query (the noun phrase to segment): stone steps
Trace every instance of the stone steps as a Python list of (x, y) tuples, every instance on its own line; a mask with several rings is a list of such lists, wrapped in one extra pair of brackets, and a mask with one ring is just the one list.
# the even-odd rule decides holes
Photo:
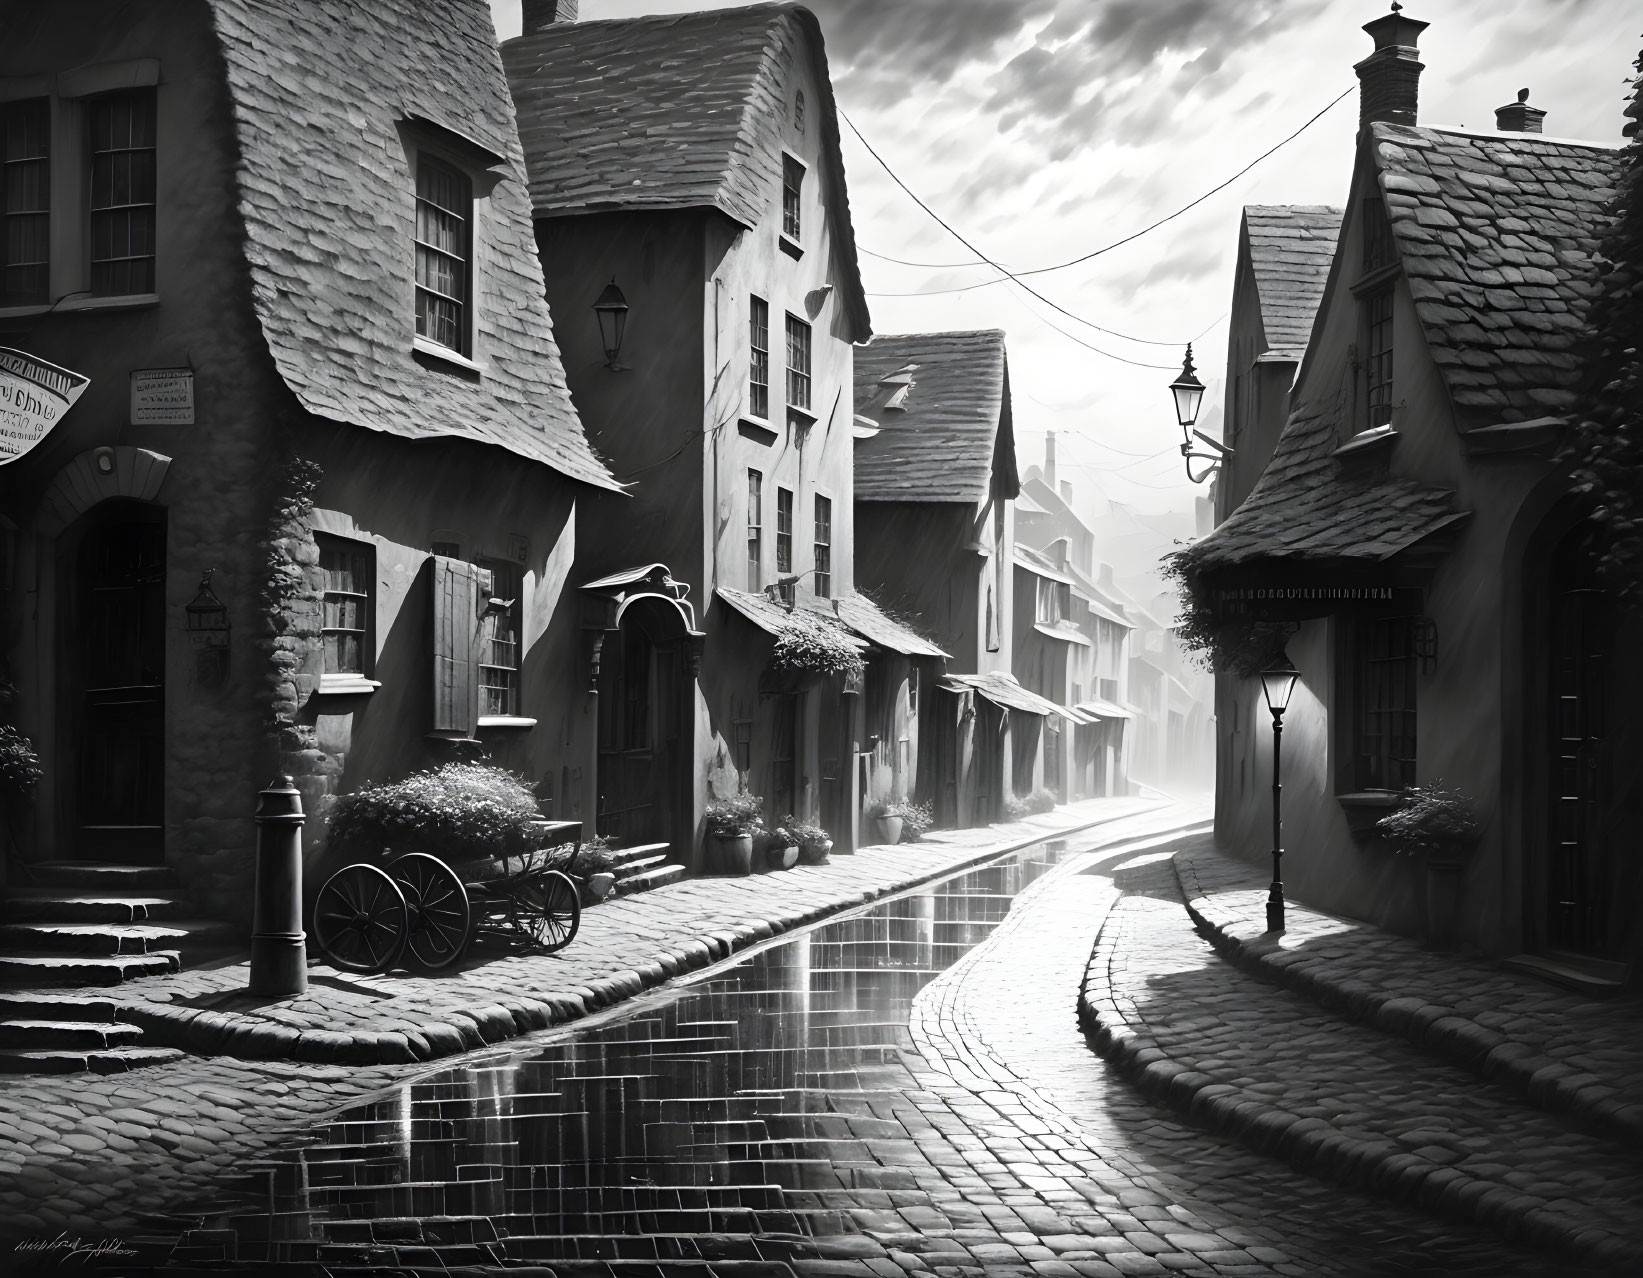
[(135, 1045), (143, 1033), (139, 1027), (114, 1021), (78, 1021), (47, 1019), (13, 1019), (0, 1022), (0, 1050), (46, 1050), (67, 1049), (98, 1050)]
[(140, 955), (172, 949), (189, 958), (201, 952), (227, 948), (238, 938), (234, 929), (223, 922), (202, 919), (155, 923), (71, 923), (52, 921), (0, 925), (0, 950), (87, 955)]
[(184, 1058), (186, 1053), (178, 1049), (131, 1046), (122, 1046), (101, 1050), (86, 1050), (67, 1048), (40, 1050), (0, 1049), (0, 1074), (68, 1074), (88, 1071), (99, 1074), (114, 1074), (153, 1064), (169, 1063)]
[(612, 895), (623, 896), (654, 889), (684, 879), (688, 873), (686, 867), (676, 863), (662, 863), (653, 868), (616, 880)]
[(181, 897), (162, 895), (117, 895), (94, 892), (77, 893), (36, 887), (23, 889), (4, 902), (4, 918), (9, 924), (48, 921), (79, 923), (137, 923), (165, 921), (181, 917), (189, 911), (188, 903)]
[(173, 888), (179, 886), (175, 871), (165, 866), (150, 866), (84, 861), (53, 860), (31, 863), (22, 867), (22, 876), (26, 882), (43, 887), (69, 887), (82, 891), (93, 889), (117, 892), (122, 895), (145, 890)]
[(181, 957), (176, 950), (162, 950), (142, 955), (84, 955), (47, 951), (21, 952), (15, 950), (0, 954), (0, 988), (14, 989), (87, 985), (94, 986), (113, 986), (138, 977), (169, 974), (180, 969)]
[(666, 843), (655, 843), (610, 850), (611, 869), (620, 879), (624, 870), (640, 863), (649, 863), (666, 859), (671, 850), (671, 845)]

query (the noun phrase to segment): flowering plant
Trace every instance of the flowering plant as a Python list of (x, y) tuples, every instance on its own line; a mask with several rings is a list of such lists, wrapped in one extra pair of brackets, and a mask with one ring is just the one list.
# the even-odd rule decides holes
[(763, 799), (748, 793), (709, 803), (703, 812), (708, 833), (727, 838), (733, 838), (752, 834), (763, 825)]
[(787, 615), (775, 639), (771, 664), (774, 669), (814, 675), (859, 675), (865, 665), (856, 644), (842, 627), (820, 616), (797, 609)]
[(396, 851), (426, 850), (450, 859), (497, 858), (524, 854), (535, 849), (536, 841), (532, 823), (537, 814), (536, 801), (526, 782), (504, 770), (472, 763), (452, 763), (432, 771), (414, 774), (398, 782), (369, 786), (338, 798), (328, 820), (328, 844), (331, 850), (369, 857)]
[(1440, 780), (1424, 785), (1410, 786), (1401, 791), (1398, 809), (1377, 821), (1376, 828), (1401, 852), (1409, 854), (1430, 854), (1469, 848), (1481, 838), (1481, 824), (1471, 799), (1459, 791), (1444, 786)]
[(902, 806), (901, 813), (903, 820), (902, 841), (908, 843), (918, 842), (924, 834), (934, 823), (933, 806), (927, 803), (909, 803)]
[(826, 830), (819, 826), (802, 820), (790, 814), (783, 818), (782, 824), (796, 843), (806, 846), (815, 846), (830, 841), (830, 836)]
[(0, 794), (20, 799), (30, 795), (43, 776), (39, 759), (28, 738), (11, 725), (0, 723)]

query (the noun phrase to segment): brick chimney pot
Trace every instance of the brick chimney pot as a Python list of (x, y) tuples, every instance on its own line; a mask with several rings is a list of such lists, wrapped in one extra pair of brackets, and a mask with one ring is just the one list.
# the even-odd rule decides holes
[(1411, 127), (1417, 124), (1418, 80), (1424, 66), (1419, 60), (1417, 43), (1420, 33), (1430, 24), (1401, 15), (1401, 5), (1394, 3), (1393, 11), (1369, 22), (1362, 28), (1375, 40), (1375, 51), (1354, 67), (1361, 83), (1360, 102), (1360, 133), (1377, 120)]
[(576, 22), (579, 15), (579, 0), (522, 0), (522, 34), (530, 35), (558, 22)]
[(1533, 107), (1528, 104), (1529, 89), (1521, 89), (1516, 102), (1495, 109), (1497, 131), (1532, 133), (1541, 133), (1543, 120), (1547, 113), (1544, 109)]

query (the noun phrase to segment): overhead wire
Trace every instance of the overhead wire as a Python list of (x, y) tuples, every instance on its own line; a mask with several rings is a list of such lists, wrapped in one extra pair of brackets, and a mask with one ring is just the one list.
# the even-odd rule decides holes
[[(927, 269), (957, 269), (970, 266), (989, 265), (1002, 272), (1009, 278), (1018, 282), (1020, 277), (1050, 273), (1081, 264), (1131, 242), (1177, 218), (1224, 189), (1304, 132), (1353, 91), (1350, 86), (1295, 130), (1222, 182), (1173, 212), (1118, 240), (1068, 261), (1048, 266), (1012, 272), (983, 254), (954, 232), (956, 237), (978, 255), (975, 262), (940, 264), (912, 262), (864, 249), (859, 250), (879, 259)], [(977, 284), (913, 294), (875, 294), (875, 296), (918, 296), (965, 291), (1001, 281), (991, 280)], [(878, 162), (889, 172), (888, 165), (873, 151), (852, 121), (845, 117), (851, 128)], [(914, 195), (916, 202), (946, 229), (953, 230)], [(914, 194), (903, 185), (909, 196)]]

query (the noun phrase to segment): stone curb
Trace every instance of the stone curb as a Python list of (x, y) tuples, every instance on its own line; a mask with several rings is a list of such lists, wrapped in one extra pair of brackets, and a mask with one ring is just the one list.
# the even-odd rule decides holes
[(1097, 1051), (1148, 1098), (1165, 1105), (1199, 1127), (1236, 1140), (1256, 1152), (1279, 1158), (1305, 1173), (1489, 1228), (1506, 1238), (1607, 1268), (1643, 1263), (1643, 1253), (1634, 1242), (1584, 1223), (1572, 1224), (1550, 1202), (1529, 1193), (1477, 1179), (1460, 1170), (1344, 1134), (1317, 1118), (1302, 1118), (1274, 1105), (1234, 1096), (1234, 1089), (1167, 1055), (1147, 1033), (1130, 1001), (1114, 994), (1107, 976), (1112, 955), (1109, 913), (1096, 940), (1079, 996), (1078, 1020)]
[(1219, 953), (1240, 969), (1303, 994), (1324, 1007), (1408, 1041), (1512, 1091), (1536, 1107), (1562, 1115), (1589, 1134), (1613, 1140), (1635, 1149), (1643, 1146), (1643, 1103), (1614, 1099), (1598, 1077), (1544, 1055), (1447, 1007), (1412, 994), (1399, 996), (1342, 978), (1300, 951), (1284, 950), (1271, 942), (1241, 940), (1231, 930), (1248, 920), (1221, 906), (1201, 888), (1192, 860), (1177, 855), (1172, 861), (1188, 913)]
[[(154, 1045), (180, 1048), (197, 1055), (326, 1064), (409, 1064), (458, 1055), (530, 1033), (570, 1023), (683, 974), (714, 965), (738, 951), (826, 918), (967, 870), (1035, 844), (1069, 838), (1098, 827), (1147, 815), (1144, 810), (1101, 816), (1056, 830), (1043, 830), (971, 851), (936, 869), (800, 911), (693, 938), (652, 962), (549, 997), (502, 998), (492, 1003), (440, 1014), (446, 1019), (418, 1023), (415, 1030), (341, 1032), (289, 1027), (228, 1013), (156, 1003), (122, 1004), (117, 1013), (120, 1020), (139, 1026)], [(1182, 829), (1203, 823), (1174, 818)], [(1178, 827), (1172, 825), (1155, 833), (1168, 834)]]

